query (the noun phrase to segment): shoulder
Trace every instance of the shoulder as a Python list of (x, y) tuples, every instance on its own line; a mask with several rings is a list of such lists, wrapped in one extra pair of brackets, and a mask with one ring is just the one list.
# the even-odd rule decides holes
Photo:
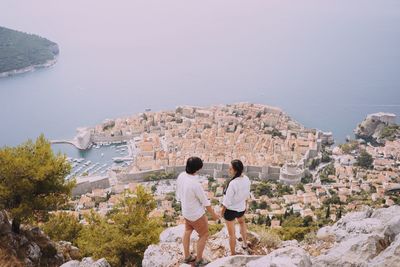
[(177, 182), (180, 183), (178, 182), (182, 182), (182, 180), (186, 178), (186, 174), (187, 173), (183, 172), (179, 174), (177, 178)]
[(240, 179), (242, 179), (242, 183), (246, 184), (246, 185), (251, 183), (250, 179), (245, 175), (242, 175), (244, 176)]

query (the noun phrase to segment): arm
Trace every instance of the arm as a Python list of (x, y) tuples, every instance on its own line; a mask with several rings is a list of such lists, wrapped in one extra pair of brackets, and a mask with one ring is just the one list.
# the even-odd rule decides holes
[(222, 218), (227, 208), (228, 207), (232, 204), (232, 200), (234, 196), (235, 192), (234, 191), (234, 186), (231, 184), (230, 184), (227, 189), (225, 195), (224, 194), (221, 210), (221, 216)]
[(234, 185), (232, 184), (230, 184), (227, 189), (223, 199), (223, 203), (222, 204), (225, 209), (230, 206), (232, 205), (234, 196), (235, 194)]
[(211, 206), (210, 204), (210, 206), (206, 206), (206, 210), (210, 213), (214, 220), (218, 220), (220, 218), (218, 214), (216, 213), (215, 212), (213, 208)]
[(205, 207), (208, 212), (210, 213), (214, 220), (218, 220), (219, 218), (219, 217), (211, 206), (211, 204), (206, 195), (204, 191), (201, 187), (200, 185), (196, 188), (195, 192), (196, 196), (199, 200), (201, 204)]
[(180, 184), (178, 180), (177, 183), (176, 192), (175, 196), (176, 194), (176, 200), (179, 202), (181, 202)]
[(223, 205), (222, 204), (221, 212), (220, 216), (223, 217), (226, 210), (226, 207)]

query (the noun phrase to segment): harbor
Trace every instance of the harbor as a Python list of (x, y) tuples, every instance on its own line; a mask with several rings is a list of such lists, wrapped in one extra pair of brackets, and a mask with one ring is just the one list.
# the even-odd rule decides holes
[(71, 165), (71, 172), (65, 179), (70, 179), (74, 177), (95, 176), (107, 176), (108, 171), (117, 169), (128, 166), (132, 163), (136, 149), (134, 141), (128, 142), (106, 142), (93, 144), (86, 150), (80, 150), (70, 144), (52, 144), (53, 149), (56, 153), (60, 152), (66, 155), (68, 161)]

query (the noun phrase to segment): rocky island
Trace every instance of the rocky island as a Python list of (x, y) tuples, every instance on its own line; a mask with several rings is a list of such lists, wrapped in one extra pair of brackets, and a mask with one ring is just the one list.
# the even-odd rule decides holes
[(38, 68), (42, 68), (51, 66), (55, 64), (59, 53), (59, 48), (57, 44), (42, 37), (32, 34), (28, 34), (23, 32), (17, 31), (3, 27), (0, 27), (0, 78), (28, 72), (32, 71)]

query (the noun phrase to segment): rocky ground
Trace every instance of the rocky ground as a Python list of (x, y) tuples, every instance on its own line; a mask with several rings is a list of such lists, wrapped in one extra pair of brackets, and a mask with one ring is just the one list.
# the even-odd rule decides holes
[(82, 261), (74, 260), (68, 262), (60, 266), (61, 267), (111, 267), (109, 263), (103, 258), (96, 261), (89, 257), (87, 258), (83, 258)]
[[(212, 260), (208, 267), (237, 266), (246, 266), (250, 267), (265, 266), (299, 266), (303, 267), (314, 266), (320, 267), (324, 266), (357, 267), (387, 266), (393, 267), (400, 266), (400, 206), (391, 206), (393, 207), (374, 210), (367, 208), (363, 211), (350, 213), (333, 225), (321, 228), (318, 232), (314, 242), (305, 244), (294, 241), (285, 241), (276, 249), (271, 252), (261, 246), (257, 234), (250, 233), (251, 239), (252, 255), (245, 255), (229, 256), (229, 247), (227, 234), (225, 229), (210, 237), (204, 253), (206, 258)], [(148, 246), (143, 261), (143, 267), (149, 267), (186, 266), (182, 263), (182, 242), (181, 237), (184, 229), (182, 225), (165, 230), (160, 236), (160, 244)], [(249, 254), (241, 249), (240, 242), (237, 243), (237, 252), (245, 254)], [(195, 244), (197, 237), (193, 235), (191, 243)]]
[(45, 266), (50, 267), (55, 266), (59, 266), (66, 261), (80, 258), (79, 250), (68, 242), (52, 242), (38, 227), (21, 226), (21, 230), (20, 234), (13, 233), (11, 229), (11, 225), (6, 213), (4, 211), (0, 211), (0, 266), (29, 266)]
[[(245, 266), (250, 267), (267, 266), (287, 267), (292, 266), (307, 267), (312, 266), (323, 267), (400, 267), (400, 206), (396, 205), (391, 207), (373, 210), (367, 207), (364, 211), (349, 213), (333, 225), (324, 227), (319, 230), (313, 242), (301, 243), (293, 240), (280, 243), (277, 248), (272, 250), (263, 246), (259, 236), (255, 233), (249, 232), (250, 250), (245, 252), (241, 247), (241, 242), (237, 241), (237, 251), (243, 255), (229, 256), (229, 244), (227, 232), (225, 228), (211, 237), (208, 242), (204, 254), (206, 258), (213, 261), (207, 267), (238, 266)], [(6, 213), (2, 211), (0, 215), (0, 267), (37, 266), (88, 267), (110, 267), (106, 260), (102, 259), (96, 261), (90, 258), (80, 259), (79, 250), (67, 242), (53, 242), (37, 228), (31, 228), (23, 227), (20, 235), (13, 233)], [(160, 244), (148, 246), (142, 263), (144, 267), (170, 267), (175, 266), (188, 267), (189, 265), (182, 264), (182, 236), (184, 229), (184, 225), (169, 228), (160, 234)], [(197, 236), (192, 235), (193, 251), (196, 244)], [(238, 230), (236, 236), (240, 236)]]

